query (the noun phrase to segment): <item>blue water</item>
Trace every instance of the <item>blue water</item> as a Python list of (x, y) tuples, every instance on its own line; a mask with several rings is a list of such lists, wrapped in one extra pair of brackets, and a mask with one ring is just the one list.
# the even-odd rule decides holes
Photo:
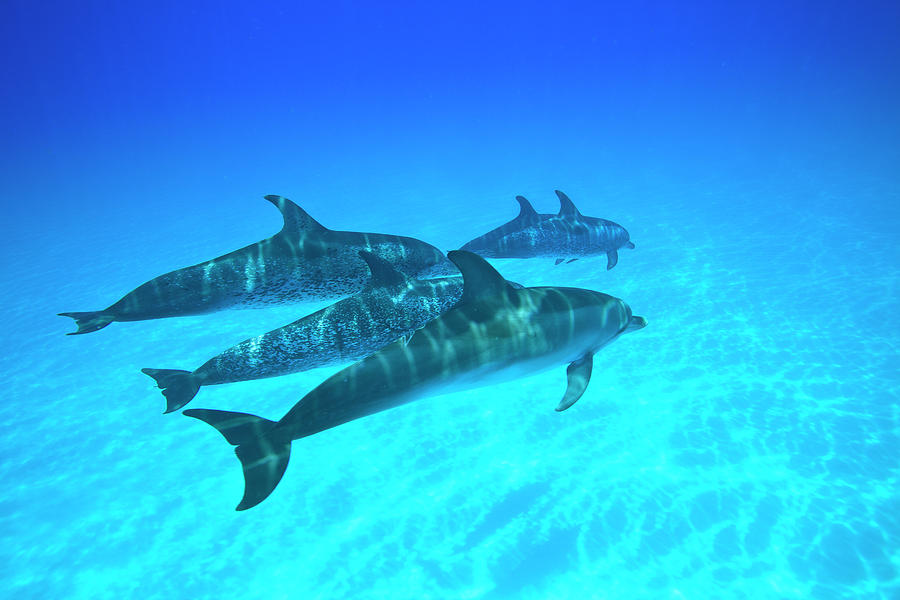
[[(264, 8), (228, 3), (12, 2), (0, 6), (0, 195), (3, 211), (2, 311), (4, 396), (0, 412), (0, 596), (20, 598), (605, 598), (900, 598), (900, 288), (900, 10), (894, 2), (689, 3), (448, 3), (267, 3)], [(541, 212), (556, 211), (555, 188), (566, 191), (583, 213), (622, 223), (636, 244), (608, 273), (604, 256), (554, 267), (552, 260), (495, 260), (502, 275), (526, 285), (569, 285), (601, 290), (625, 299), (650, 324), (600, 352), (586, 396), (565, 413), (553, 411), (565, 389), (564, 366), (531, 378), (421, 401), (295, 442), (288, 472), (272, 496), (253, 510), (236, 513), (244, 482), (232, 450), (210, 427), (179, 415), (161, 415), (165, 402), (141, 367), (192, 369), (235, 342), (292, 321), (318, 304), (130, 323), (71, 338), (72, 323), (56, 312), (101, 309), (149, 278), (270, 236), (281, 219), (261, 195), (283, 193), (331, 228), (413, 235), (448, 251), (515, 216), (520, 193)], [(278, 417), (335, 369), (321, 369), (281, 378), (204, 388), (193, 405)]]

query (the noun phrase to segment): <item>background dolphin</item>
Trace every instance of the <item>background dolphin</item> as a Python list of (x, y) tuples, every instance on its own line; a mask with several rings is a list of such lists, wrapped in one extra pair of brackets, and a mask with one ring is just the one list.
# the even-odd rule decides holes
[(360, 291), (368, 279), (367, 268), (358, 260), (358, 251), (365, 250), (377, 254), (411, 277), (426, 270), (431, 274), (439, 273), (442, 265), (444, 274), (456, 274), (442, 252), (434, 246), (413, 238), (386, 234), (336, 231), (325, 228), (289, 199), (269, 194), (266, 199), (280, 210), (284, 219), (283, 229), (273, 236), (211, 260), (164, 274), (141, 285), (104, 310), (92, 312), (67, 312), (58, 314), (75, 319), (78, 329), (70, 335), (96, 331), (115, 321), (130, 321), (203, 314), (237, 306), (250, 307), (289, 302), (313, 301), (340, 297)]
[(288, 465), (291, 441), (442, 391), (475, 387), (493, 381), (506, 380), (567, 363), (568, 387), (556, 410), (565, 410), (581, 397), (591, 376), (593, 354), (623, 333), (645, 327), (645, 319), (633, 316), (629, 307), (621, 300), (598, 292), (574, 288), (543, 287), (514, 289), (482, 258), (463, 250), (447, 254), (460, 270), (464, 280), (463, 296), (457, 305), (416, 332), (408, 342), (401, 340), (334, 374), (297, 403), (280, 421), (274, 422), (250, 414), (194, 408), (183, 413), (211, 424), (234, 446), (245, 476), (245, 493), (236, 510), (244, 510), (261, 502), (273, 491)]
[(245, 340), (209, 360), (194, 371), (146, 368), (141, 370), (156, 380), (167, 400), (167, 413), (185, 406), (202, 386), (265, 378), (358, 360), (403, 337), (407, 337), (456, 303), (462, 295), (463, 279), (459, 276), (420, 280), (409, 278), (380, 257), (361, 250), (360, 255), (369, 267), (371, 278), (367, 286), (359, 293), (268, 333)]
[(604, 219), (582, 215), (571, 201), (563, 192), (556, 190), (561, 206), (558, 215), (538, 214), (527, 200), (520, 196), (516, 198), (520, 205), (520, 214), (510, 222), (466, 243), (461, 248), (488, 258), (517, 258), (548, 257), (557, 259), (557, 264), (567, 259), (571, 262), (579, 257), (606, 254), (608, 258), (607, 270), (614, 267), (618, 259), (617, 251), (621, 248), (635, 248), (626, 229), (617, 223)]

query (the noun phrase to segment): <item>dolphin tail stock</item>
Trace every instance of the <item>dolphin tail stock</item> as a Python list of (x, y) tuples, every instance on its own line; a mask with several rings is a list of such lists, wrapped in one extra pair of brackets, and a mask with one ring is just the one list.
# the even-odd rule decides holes
[(142, 368), (141, 372), (153, 378), (162, 392), (166, 399), (167, 407), (164, 413), (170, 413), (183, 407), (192, 400), (201, 387), (200, 379), (191, 372), (182, 370)]
[(203, 421), (217, 429), (231, 445), (236, 446), (235, 452), (241, 463), (245, 481), (245, 489), (243, 497), (235, 510), (242, 511), (257, 505), (270, 495), (280, 481), (287, 467), (290, 455), (291, 439), (275, 429), (276, 422), (245, 413), (205, 409), (188, 409), (183, 414)]
[(68, 312), (58, 313), (58, 316), (70, 317), (74, 319), (78, 328), (77, 331), (68, 333), (67, 335), (75, 335), (89, 333), (103, 328), (113, 322), (114, 317), (101, 311), (96, 311), (92, 312)]

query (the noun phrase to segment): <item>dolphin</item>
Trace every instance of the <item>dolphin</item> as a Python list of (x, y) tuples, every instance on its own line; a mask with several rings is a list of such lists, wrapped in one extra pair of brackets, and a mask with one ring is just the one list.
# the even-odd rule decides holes
[(606, 254), (608, 261), (607, 270), (613, 268), (618, 260), (618, 250), (623, 247), (633, 249), (634, 245), (624, 227), (609, 220), (582, 215), (565, 193), (555, 190), (560, 202), (559, 214), (538, 214), (524, 197), (516, 196), (520, 206), (520, 213), (516, 218), (493, 230), (466, 243), (462, 248), (488, 258), (515, 258), (548, 257), (556, 258), (556, 264), (563, 262), (566, 257), (573, 257), (566, 262), (572, 262), (579, 257)]
[(409, 340), (399, 340), (335, 374), (306, 395), (277, 422), (246, 413), (191, 408), (183, 414), (202, 420), (217, 429), (233, 446), (242, 465), (246, 489), (237, 510), (249, 509), (264, 500), (274, 489), (286, 471), (292, 441), (430, 395), (474, 387), (527, 375), (562, 364), (567, 364), (567, 389), (556, 410), (561, 412), (574, 404), (583, 394), (590, 379), (594, 354), (624, 333), (643, 328), (647, 321), (635, 315), (623, 300), (598, 292), (575, 288), (551, 287), (514, 288), (482, 258), (467, 251), (451, 251), (447, 257), (460, 269), (464, 282), (462, 297), (455, 306), (414, 333)]
[(91, 312), (67, 312), (58, 314), (75, 319), (78, 329), (68, 335), (82, 334), (99, 330), (114, 321), (130, 321), (203, 314), (234, 307), (255, 307), (292, 302), (315, 301), (341, 297), (361, 291), (368, 278), (366, 267), (357, 257), (360, 250), (372, 252), (391, 262), (402, 272), (411, 276), (421, 273), (436, 274), (458, 274), (439, 249), (418, 239), (394, 235), (328, 230), (288, 198), (267, 194), (266, 199), (279, 209), (284, 219), (283, 228), (273, 236), (211, 260), (164, 274), (144, 283), (104, 310)]
[(193, 371), (143, 368), (142, 372), (155, 379), (167, 401), (166, 413), (180, 409), (190, 401), (202, 386), (273, 377), (320, 367), (356, 361), (401, 338), (407, 338), (415, 331), (453, 306), (462, 296), (463, 280), (460, 275), (422, 280), (410, 278), (396, 269), (387, 261), (367, 251), (358, 251), (371, 273), (371, 280), (361, 292), (270, 332), (246, 340), (215, 356)]

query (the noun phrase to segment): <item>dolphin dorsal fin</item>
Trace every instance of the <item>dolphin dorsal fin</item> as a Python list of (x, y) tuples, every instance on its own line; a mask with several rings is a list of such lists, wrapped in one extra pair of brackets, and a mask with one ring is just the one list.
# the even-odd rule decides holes
[(282, 214), (284, 221), (284, 225), (281, 231), (283, 233), (306, 231), (323, 231), (328, 230), (318, 222), (296, 204), (290, 200), (282, 196), (276, 195), (267, 195), (263, 197), (277, 207)]
[(581, 214), (566, 194), (558, 190), (554, 190), (560, 201), (560, 210), (558, 215), (559, 217), (568, 218), (574, 220), (580, 220), (582, 216)]
[(406, 276), (395, 268), (392, 264), (380, 257), (368, 251), (360, 250), (358, 255), (366, 262), (371, 273), (370, 285), (375, 287), (380, 286), (391, 286), (405, 283), (407, 280)]
[(529, 201), (524, 196), (515, 196), (520, 206), (520, 212), (516, 220), (530, 222), (538, 219), (538, 214)]
[(447, 252), (447, 257), (455, 264), (462, 274), (463, 280), (463, 294), (458, 304), (476, 301), (483, 297), (499, 296), (513, 289), (503, 277), (481, 256), (467, 251), (458, 250)]

